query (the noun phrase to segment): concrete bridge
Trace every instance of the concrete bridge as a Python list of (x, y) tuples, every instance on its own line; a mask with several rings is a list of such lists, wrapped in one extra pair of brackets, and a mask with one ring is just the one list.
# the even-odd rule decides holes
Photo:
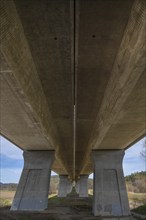
[(124, 154), (124, 150), (146, 134), (145, 120), (146, 102), (146, 74), (145, 19), (146, 13), (145, 0), (116, 0), (34, 0), (1, 0), (1, 10), (0, 14), (1, 26), (1, 49), (1, 134), (24, 150), (24, 167), (11, 210), (43, 210), (47, 207), (50, 173), (51, 169), (60, 175), (59, 196), (65, 197), (72, 187), (72, 181), (75, 185), (80, 197), (87, 197), (87, 185), (88, 175), (94, 172), (94, 189), (93, 212), (95, 216), (117, 216), (126, 217), (130, 215), (122, 167), (122, 161)]

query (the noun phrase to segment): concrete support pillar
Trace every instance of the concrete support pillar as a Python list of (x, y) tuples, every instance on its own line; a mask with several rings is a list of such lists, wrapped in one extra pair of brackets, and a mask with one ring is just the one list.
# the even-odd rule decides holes
[(50, 181), (51, 168), (54, 158), (54, 151), (27, 151), (23, 153), (24, 159), (24, 166), (23, 170), (17, 189), (12, 205), (11, 210), (34, 210), (32, 211), (39, 210), (44, 210), (47, 208), (48, 204), (48, 196)]
[(60, 175), (59, 177), (60, 181), (59, 182), (58, 197), (66, 197), (68, 193), (70, 193), (72, 189), (72, 183), (70, 180), (69, 182), (68, 175)]
[[(119, 217), (120, 215), (120, 219), (130, 219), (129, 218), (130, 213), (129, 208), (129, 206), (126, 187), (125, 182), (122, 166), (122, 162), (124, 154), (124, 150), (113, 150), (109, 151), (93, 151), (94, 176), (94, 180), (93, 201), (93, 212), (95, 216), (106, 216)], [(127, 215), (127, 218), (125, 218)]]
[(79, 197), (88, 197), (88, 175), (80, 175), (80, 178), (76, 184), (76, 190), (79, 195)]

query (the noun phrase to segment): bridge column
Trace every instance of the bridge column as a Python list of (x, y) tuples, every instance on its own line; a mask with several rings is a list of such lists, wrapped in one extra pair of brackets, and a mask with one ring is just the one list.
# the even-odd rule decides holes
[(66, 197), (68, 193), (70, 193), (72, 189), (72, 182), (69, 181), (68, 176), (69, 175), (60, 175), (59, 178), (60, 179), (59, 182), (58, 197)]
[(40, 210), (44, 210), (47, 208), (48, 204), (48, 196), (50, 181), (51, 168), (54, 158), (54, 151), (27, 151), (23, 153), (24, 159), (24, 166), (23, 170), (17, 189), (12, 205), (11, 210)]
[[(109, 151), (93, 151), (94, 176), (93, 205), (93, 212), (95, 216), (110, 216), (114, 217), (117, 216), (124, 217), (125, 220), (130, 218), (128, 216), (130, 215), (129, 206), (126, 187), (125, 182), (122, 166), (122, 162), (124, 154), (124, 150), (111, 150)], [(128, 217), (125, 219), (126, 215)]]
[(79, 197), (88, 197), (88, 175), (80, 175), (80, 178), (76, 184), (76, 190), (79, 195)]

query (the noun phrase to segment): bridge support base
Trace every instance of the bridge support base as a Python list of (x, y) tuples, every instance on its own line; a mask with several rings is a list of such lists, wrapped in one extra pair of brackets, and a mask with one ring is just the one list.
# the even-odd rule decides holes
[(93, 205), (93, 212), (95, 216), (111, 217), (111, 219), (129, 219), (130, 213), (128, 200), (127, 193), (124, 176), (122, 166), (122, 162), (124, 154), (124, 150), (112, 150), (108, 151), (93, 151), (94, 176)]
[(44, 210), (47, 208), (48, 204), (48, 196), (50, 181), (51, 168), (54, 158), (54, 152), (52, 151), (27, 151), (23, 153), (24, 159), (24, 166), (23, 170), (17, 189), (12, 205), (11, 210), (34, 210), (32, 211)]
[(76, 190), (79, 195), (79, 197), (88, 197), (88, 175), (80, 175), (80, 178), (76, 184)]
[(59, 184), (58, 197), (66, 197), (68, 193), (70, 193), (72, 189), (72, 183), (69, 181), (68, 176), (69, 175), (60, 175), (59, 178), (60, 179)]

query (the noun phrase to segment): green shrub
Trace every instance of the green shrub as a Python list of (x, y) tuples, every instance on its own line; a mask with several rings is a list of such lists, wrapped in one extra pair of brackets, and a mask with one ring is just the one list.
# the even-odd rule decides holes
[(9, 200), (4, 200), (3, 202), (3, 206), (10, 206), (11, 205), (11, 201)]
[(142, 205), (144, 206), (140, 206), (132, 210), (134, 212), (138, 214), (145, 215), (146, 215), (146, 205)]

